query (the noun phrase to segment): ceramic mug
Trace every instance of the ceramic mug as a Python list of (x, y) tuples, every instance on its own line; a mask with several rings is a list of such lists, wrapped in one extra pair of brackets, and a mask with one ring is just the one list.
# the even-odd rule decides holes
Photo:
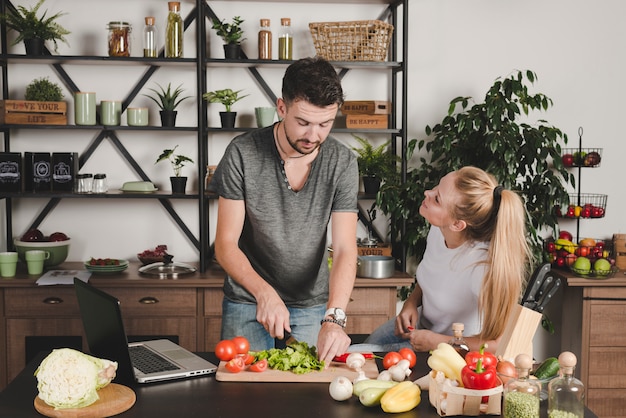
[(74, 96), (75, 114), (75, 125), (96, 125), (96, 93), (92, 92), (76, 92)]
[(147, 126), (149, 121), (149, 112), (148, 108), (127, 108), (127, 124), (130, 126)]
[(122, 104), (121, 101), (110, 101), (101, 101), (100, 106), (101, 117), (101, 121), (102, 125), (109, 126), (116, 126), (120, 125)]
[(0, 252), (0, 276), (5, 277), (14, 277), (16, 273), (16, 268), (18, 260), (18, 252)]
[(260, 128), (272, 125), (274, 121), (276, 113), (276, 107), (255, 107), (255, 114), (257, 125)]
[(25, 258), (29, 275), (38, 275), (42, 273), (45, 260), (49, 259), (50, 255), (49, 251), (39, 250), (30, 250), (25, 252)]

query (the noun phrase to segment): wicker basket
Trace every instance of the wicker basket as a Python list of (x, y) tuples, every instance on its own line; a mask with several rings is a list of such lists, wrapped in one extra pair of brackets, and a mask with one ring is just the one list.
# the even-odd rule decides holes
[(387, 57), (387, 53), (393, 31), (393, 25), (377, 20), (370, 20), (366, 21), (326, 22), (308, 23), (317, 54), (325, 59), (333, 61), (384, 61)]

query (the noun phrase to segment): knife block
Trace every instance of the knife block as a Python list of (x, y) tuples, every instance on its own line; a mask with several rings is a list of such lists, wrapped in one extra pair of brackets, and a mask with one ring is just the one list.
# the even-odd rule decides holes
[(524, 353), (533, 358), (533, 339), (538, 326), (542, 318), (543, 314), (517, 304), (516, 304), (512, 311), (495, 354), (507, 360), (513, 361), (518, 354)]

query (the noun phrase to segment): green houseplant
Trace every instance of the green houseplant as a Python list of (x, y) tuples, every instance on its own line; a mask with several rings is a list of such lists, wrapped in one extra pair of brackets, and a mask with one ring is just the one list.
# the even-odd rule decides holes
[(62, 101), (64, 97), (61, 88), (58, 84), (52, 82), (46, 77), (41, 77), (43, 78), (36, 79), (27, 85), (25, 93), (25, 100), (34, 101)]
[(360, 146), (351, 148), (356, 152), (359, 172), (363, 180), (365, 193), (377, 193), (379, 189), (381, 182), (385, 180), (396, 171), (396, 163), (398, 160), (397, 156), (391, 153), (388, 148), (390, 144), (390, 140), (376, 147), (374, 147), (370, 141), (357, 135), (353, 135)]
[(155, 163), (156, 164), (163, 161), (169, 161), (174, 172), (174, 176), (170, 178), (172, 186), (172, 193), (184, 193), (186, 187), (187, 177), (181, 176), (182, 168), (188, 163), (194, 164), (194, 161), (190, 158), (181, 154), (174, 154), (178, 146), (177, 144), (173, 149), (164, 149), (157, 159)]
[(0, 19), (6, 24), (8, 28), (19, 32), (19, 34), (12, 44), (14, 45), (24, 41), (27, 54), (34, 55), (42, 55), (44, 42), (48, 40), (53, 41), (54, 45), (54, 50), (57, 51), (58, 46), (57, 41), (61, 41), (69, 45), (65, 36), (71, 33), (55, 21), (66, 13), (59, 12), (51, 16), (46, 17), (48, 11), (44, 11), (40, 18), (36, 15), (43, 4), (45, 0), (39, 0), (35, 6), (29, 9), (23, 6), (12, 7), (8, 5), (8, 12), (0, 16)]
[(225, 108), (225, 112), (220, 112), (222, 127), (227, 128), (233, 128), (235, 123), (236, 113), (231, 110), (233, 104), (248, 96), (246, 95), (240, 96), (239, 93), (243, 90), (234, 91), (231, 89), (222, 89), (209, 92), (203, 94), (203, 99), (211, 103), (221, 103)]
[(181, 102), (191, 97), (191, 96), (180, 97), (184, 90), (182, 88), (182, 84), (172, 90), (171, 83), (169, 82), (166, 89), (157, 83), (159, 90), (151, 88), (149, 90), (153, 91), (156, 96), (144, 95), (152, 100), (159, 106), (162, 125), (164, 127), (170, 127), (175, 126), (176, 117), (177, 113), (176, 109)]
[(517, 71), (506, 78), (498, 78), (486, 93), (483, 103), (470, 104), (472, 97), (457, 97), (451, 101), (446, 115), (441, 122), (432, 127), (426, 126), (426, 133), (431, 139), (411, 140), (407, 149), (409, 160), (416, 147), (427, 154), (419, 159), (419, 167), (408, 169), (405, 182), (398, 175), (391, 178), (382, 185), (377, 197), (377, 205), (391, 220), (392, 241), (403, 244), (408, 256), (421, 257), (429, 227), (418, 212), (425, 190), (432, 188), (446, 173), (467, 165), (477, 166), (493, 174), (504, 187), (518, 191), (525, 201), (528, 214), (527, 225), (529, 233), (528, 238), (538, 262), (544, 259), (543, 239), (538, 232), (545, 229), (558, 230), (554, 206), (568, 202), (569, 196), (565, 186), (569, 183), (574, 185), (575, 179), (562, 164), (560, 143), (567, 144), (567, 135), (541, 118), (535, 122), (526, 122), (534, 112), (547, 111), (553, 104), (551, 99), (541, 93), (530, 93), (529, 88), (536, 80), (536, 74), (531, 71)]
[(225, 58), (230, 59), (239, 59), (241, 51), (241, 43), (246, 39), (242, 37), (244, 33), (241, 25), (244, 21), (240, 16), (236, 16), (232, 19), (232, 23), (228, 23), (224, 20), (213, 19), (212, 23), (212, 27), (216, 32), (217, 35), (222, 38), (225, 44), (224, 45)]

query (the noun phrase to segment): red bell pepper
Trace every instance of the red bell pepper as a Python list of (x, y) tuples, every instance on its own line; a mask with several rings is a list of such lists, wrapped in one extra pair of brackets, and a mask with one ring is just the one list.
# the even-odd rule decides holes
[(479, 359), (482, 359), (482, 364), (484, 368), (492, 367), (496, 367), (498, 362), (497, 357), (492, 353), (484, 350), (489, 346), (485, 343), (481, 345), (481, 346), (479, 351), (471, 351), (466, 354), (465, 360), (468, 365), (473, 366), (477, 363)]
[[(335, 362), (340, 362), (344, 363), (346, 362), (348, 357), (351, 353), (344, 353), (333, 358), (334, 363)], [(367, 359), (370, 359), (375, 358), (375, 355), (372, 353), (361, 353), (367, 361)]]
[(495, 367), (483, 367), (482, 359), (479, 359), (475, 365), (466, 365), (461, 372), (462, 383), (465, 388), (481, 390), (494, 388), (499, 385), (499, 381)]

